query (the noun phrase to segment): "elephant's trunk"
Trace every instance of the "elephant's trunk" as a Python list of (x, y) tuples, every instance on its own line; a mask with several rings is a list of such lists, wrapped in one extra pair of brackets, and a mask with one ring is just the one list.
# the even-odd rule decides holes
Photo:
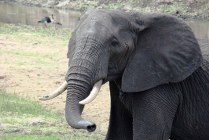
[(67, 85), (67, 95), (66, 106), (65, 110), (67, 122), (74, 128), (81, 129), (86, 129), (91, 132), (95, 130), (96, 129), (96, 125), (90, 121), (84, 120), (81, 116), (83, 109), (84, 105), (79, 104), (80, 101), (84, 100), (84, 102), (84, 103), (88, 103), (88, 101), (86, 102), (85, 98), (89, 95), (95, 83), (96, 83), (106, 77), (108, 66), (102, 63), (101, 62), (100, 58), (102, 58), (103, 50), (99, 49), (99, 44), (93, 39), (89, 36), (87, 39), (83, 39), (83, 40), (77, 43), (78, 47), (77, 46), (75, 52), (72, 56), (68, 72), (66, 77)]
[[(85, 129), (89, 131), (90, 132), (94, 131), (96, 129), (96, 125), (93, 123), (89, 121), (83, 119), (81, 116), (83, 109), (84, 105), (79, 104), (79, 101), (83, 100), (86, 96), (89, 91), (89, 89), (90, 85), (89, 85), (83, 81), (77, 79), (73, 79), (69, 78), (67, 92), (68, 90), (66, 102), (65, 113), (66, 119), (69, 125), (74, 128), (79, 129)], [(78, 83), (82, 83), (84, 85), (82, 85)], [(71, 77), (70, 75), (69, 77)], [(72, 77), (74, 77), (73, 75)]]

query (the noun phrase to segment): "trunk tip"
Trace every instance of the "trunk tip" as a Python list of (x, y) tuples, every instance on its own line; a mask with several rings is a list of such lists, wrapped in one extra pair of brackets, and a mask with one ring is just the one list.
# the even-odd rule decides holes
[(92, 132), (96, 130), (96, 124), (95, 124), (91, 122), (86, 120), (82, 120), (78, 122), (78, 123), (80, 127), (81, 128), (85, 129), (89, 132)]
[(92, 132), (96, 130), (96, 125), (94, 124), (87, 126), (87, 130), (88, 132)]

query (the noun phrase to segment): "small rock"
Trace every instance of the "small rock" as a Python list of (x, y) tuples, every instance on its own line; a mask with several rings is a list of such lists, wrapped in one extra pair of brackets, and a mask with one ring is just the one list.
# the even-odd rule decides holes
[(44, 120), (40, 118), (35, 118), (31, 120), (30, 119), (29, 125), (31, 126), (42, 125), (47, 123), (45, 122), (44, 121)]
[(60, 81), (56, 81), (55, 84), (61, 84), (61, 82)]
[(32, 44), (34, 46), (40, 44), (39, 42), (36, 42)]
[(7, 76), (3, 75), (1, 77), (0, 75), (0, 79), (3, 79)]

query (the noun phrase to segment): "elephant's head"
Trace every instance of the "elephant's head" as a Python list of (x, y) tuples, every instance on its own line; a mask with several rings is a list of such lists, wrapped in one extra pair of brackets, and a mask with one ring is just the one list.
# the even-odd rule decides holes
[[(86, 129), (89, 131), (94, 131), (97, 125), (80, 117), (84, 106), (82, 104), (89, 102), (95, 97), (94, 94), (96, 94), (103, 83), (117, 79), (122, 79), (120, 87), (123, 92), (140, 92), (157, 86), (165, 83), (182, 81), (183, 80), (190, 75), (201, 65), (202, 57), (199, 46), (190, 28), (182, 21), (174, 17), (162, 14), (149, 14), (129, 13), (118, 11), (97, 10), (89, 12), (82, 17), (80, 22), (73, 33), (69, 43), (69, 49), (68, 53), (69, 61), (69, 68), (66, 77), (66, 81), (61, 88), (62, 91), (67, 88), (67, 97), (65, 110), (67, 122), (73, 127)], [(59, 94), (60, 90), (53, 95)]]

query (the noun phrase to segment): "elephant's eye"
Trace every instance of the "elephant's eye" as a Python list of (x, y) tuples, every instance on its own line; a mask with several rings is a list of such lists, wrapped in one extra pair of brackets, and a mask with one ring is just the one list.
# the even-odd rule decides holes
[(111, 43), (112, 46), (118, 46), (119, 44), (119, 42), (115, 39), (113, 39)]

